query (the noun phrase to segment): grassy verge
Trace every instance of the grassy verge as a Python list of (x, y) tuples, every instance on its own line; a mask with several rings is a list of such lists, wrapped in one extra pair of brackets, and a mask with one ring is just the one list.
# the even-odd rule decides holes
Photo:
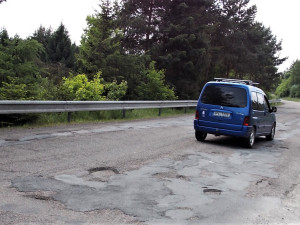
[(299, 102), (300, 102), (300, 98), (293, 98), (289, 97), (286, 97), (282, 98), (282, 99), (290, 101)]
[[(187, 113), (191, 114), (195, 112), (195, 108), (193, 107), (187, 109), (183, 108), (175, 109), (162, 109), (160, 117), (159, 114), (159, 109), (142, 109), (126, 110), (126, 116), (127, 117), (123, 118), (123, 110), (109, 111), (103, 111), (81, 112), (73, 112), (71, 115), (71, 123), (101, 122), (120, 121), (143, 119), (155, 118), (176, 116), (177, 115), (181, 115)], [(37, 119), (32, 122), (28, 122), (22, 125), (24, 127), (49, 126), (64, 124), (68, 124), (68, 113), (42, 113), (37, 115)]]

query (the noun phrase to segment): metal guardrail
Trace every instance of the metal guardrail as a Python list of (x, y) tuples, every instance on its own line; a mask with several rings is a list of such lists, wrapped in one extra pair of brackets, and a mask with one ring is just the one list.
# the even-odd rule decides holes
[(0, 100), (0, 114), (11, 114), (34, 113), (57, 112), (65, 112), (88, 111), (113, 110), (141, 109), (159, 108), (160, 109), (164, 108), (191, 107), (195, 107), (198, 101), (194, 100), (168, 101), (22, 101)]
[(281, 99), (273, 99), (268, 101), (270, 102), (268, 103), (272, 103), (270, 104), (275, 103), (280, 103), (281, 101)]
[[(57, 112), (65, 112), (88, 111), (115, 110), (140, 109), (161, 108), (174, 108), (181, 107), (185, 108), (190, 107), (195, 107), (197, 104), (197, 100), (189, 100), (167, 101), (26, 101), (4, 100), (0, 100), (0, 114), (11, 114), (34, 113)], [(270, 103), (277, 103), (281, 102), (280, 98), (275, 100), (270, 100)]]

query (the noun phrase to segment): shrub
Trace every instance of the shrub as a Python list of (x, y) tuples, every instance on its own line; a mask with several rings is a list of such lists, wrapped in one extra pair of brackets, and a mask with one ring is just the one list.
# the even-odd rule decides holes
[(290, 89), (290, 97), (295, 98), (300, 98), (300, 85), (293, 85)]

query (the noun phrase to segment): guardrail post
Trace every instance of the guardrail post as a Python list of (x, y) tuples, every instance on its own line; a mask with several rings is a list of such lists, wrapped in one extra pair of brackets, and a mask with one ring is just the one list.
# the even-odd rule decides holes
[(158, 116), (161, 116), (162, 110), (162, 108), (159, 108), (159, 111)]
[(126, 109), (123, 109), (122, 111), (122, 115), (123, 119), (126, 118)]
[(72, 112), (68, 112), (67, 120), (69, 124), (71, 121), (71, 116)]

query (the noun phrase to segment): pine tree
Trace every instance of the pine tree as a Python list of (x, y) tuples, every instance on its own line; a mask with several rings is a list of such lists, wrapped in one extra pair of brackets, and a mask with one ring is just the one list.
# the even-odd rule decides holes
[(163, 37), (158, 49), (160, 51), (154, 59), (158, 62), (159, 68), (166, 68), (166, 80), (175, 85), (180, 99), (193, 99), (197, 98), (200, 90), (200, 80), (207, 63), (207, 49), (210, 41), (209, 34), (212, 24), (213, 14), (211, 13), (212, 1), (196, 0), (187, 0), (185, 1), (175, 0), (170, 3), (169, 7), (164, 16), (161, 30)]
[(44, 46), (44, 50), (40, 53), (40, 57), (41, 61), (39, 66), (44, 69), (42, 73), (43, 77), (47, 77), (57, 85), (61, 82), (63, 76), (67, 76), (71, 71), (76, 69), (75, 66), (75, 54), (77, 50), (77, 47), (74, 43), (72, 44), (67, 30), (63, 24), (59, 24), (61, 25), (53, 32), (50, 28), (47, 29), (41, 26), (33, 33), (32, 39), (36, 40)]

